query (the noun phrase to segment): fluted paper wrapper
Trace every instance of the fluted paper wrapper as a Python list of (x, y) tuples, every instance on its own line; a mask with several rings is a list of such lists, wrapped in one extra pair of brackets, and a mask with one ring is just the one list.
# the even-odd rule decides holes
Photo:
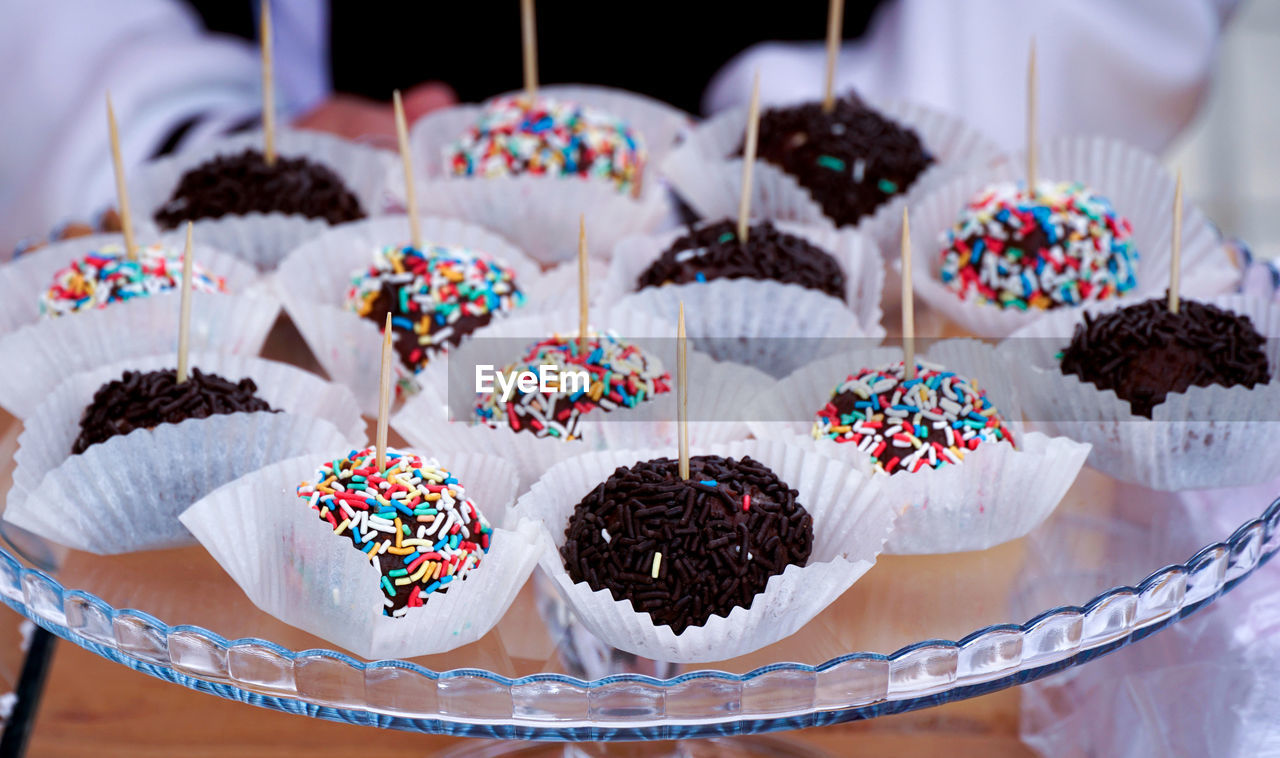
[[(298, 483), (314, 480), (317, 467), (325, 460), (325, 452), (279, 462), (231, 482), (206, 496), (181, 515), (181, 520), (260, 610), (367, 659), (411, 657), (445, 652), (481, 639), (502, 617), (535, 566), (542, 549), (537, 531), (528, 525), (512, 529), (502, 528), (501, 518), (515, 497), (515, 480), (509, 466), (497, 458), (475, 455), (435, 456), (455, 475), (494, 528), (489, 550), (461, 582), (452, 583), (447, 592), (433, 592), (425, 604), (398, 618), (382, 616), (383, 600), (378, 569), (343, 537), (339, 537), (295, 494)], [(326, 452), (330, 457), (343, 448), (334, 446)]]
[(747, 279), (729, 280), (720, 279), (700, 284), (647, 288), (624, 298), (619, 305), (654, 313), (675, 313), (683, 299), (686, 310), (686, 331), (691, 346), (717, 360), (752, 367), (774, 377), (784, 376), (822, 355), (828, 354), (839, 341), (877, 344), (884, 336), (885, 330), (878, 322), (866, 326), (839, 300), (793, 284)]
[[(276, 154), (288, 158), (302, 157), (332, 169), (359, 201), (366, 216), (376, 216), (384, 211), (388, 200), (386, 184), (391, 167), (398, 165), (394, 154), (327, 134), (308, 130), (278, 129), (276, 133)], [(327, 220), (295, 214), (255, 212), (194, 221), (194, 236), (239, 257), (260, 270), (271, 270), (297, 245), (329, 228)], [(215, 157), (239, 154), (248, 149), (263, 150), (262, 132), (254, 131), (225, 138), (145, 164), (130, 180), (136, 212), (150, 220), (169, 199), (184, 173)]]
[(766, 465), (799, 494), (797, 500), (812, 516), (815, 527), (813, 550), (806, 566), (788, 566), (782, 574), (772, 577), (748, 608), (736, 607), (726, 616), (713, 616), (701, 626), (687, 628), (677, 636), (668, 625), (657, 626), (649, 614), (637, 612), (628, 600), (615, 600), (607, 589), (592, 591), (587, 583), (573, 583), (557, 550), (563, 545), (566, 526), (578, 502), (619, 467), (674, 454), (671, 450), (607, 451), (579, 456), (554, 466), (517, 503), (516, 514), (539, 524), (549, 545), (539, 563), (583, 625), (604, 643), (639, 656), (676, 663), (695, 663), (724, 660), (746, 654), (790, 636), (836, 599), (871, 567), (893, 529), (895, 513), (881, 498), (878, 483), (839, 461), (779, 441), (742, 441), (709, 446), (692, 445), (691, 454), (716, 454), (738, 458), (748, 455)]
[[(387, 216), (339, 225), (298, 246), (281, 264), (271, 279), (276, 293), (314, 355), (332, 379), (352, 389), (365, 413), (376, 416), (379, 402), (378, 371), (381, 358), (381, 325), (356, 314), (344, 305), (353, 274), (370, 266), (376, 251), (386, 246), (408, 244), (409, 230), (407, 216)], [(488, 230), (454, 219), (426, 217), (419, 219), (424, 243), (466, 247), (505, 263), (515, 275), (517, 285), (526, 295), (526, 303), (512, 315), (554, 307), (563, 295), (564, 276), (548, 277), (518, 248)], [(395, 360), (402, 377), (412, 374)]]
[[(1074, 481), (1088, 454), (1089, 445), (1025, 430), (1019, 422), (1022, 411), (1013, 374), (993, 348), (975, 340), (946, 340), (933, 345), (924, 359), (978, 382), (1013, 431), (1017, 448), (1004, 443), (984, 443), (966, 455), (960, 464), (908, 473), (872, 475), (882, 486), (882, 497), (902, 513), (884, 552), (895, 554), (933, 554), (985, 549), (1024, 536), (1049, 517)], [(852, 444), (810, 437), (815, 414), (830, 400), (832, 390), (854, 371), (903, 361), (901, 348), (881, 348), (844, 353), (815, 362), (786, 378), (756, 401), (751, 429), (757, 438), (788, 440), (840, 460), (872, 476), (870, 456)]]
[(191, 538), (176, 517), (192, 503), (215, 488), (263, 465), (310, 451), (328, 452), (362, 436), (365, 427), (348, 390), (292, 366), (242, 356), (208, 354), (191, 356), (191, 366), (237, 381), (247, 375), (257, 383), (258, 396), (283, 413), (233, 413), (137, 430), (94, 445), (79, 455), (70, 455), (82, 414), (100, 387), (128, 370), (151, 370), (174, 367), (175, 359), (169, 355), (139, 359), (71, 376), (49, 395), (25, 424), (15, 456), (16, 467), (3, 518), (9, 522), (74, 549), (101, 554), (112, 554), (190, 544)]
[[(1151, 419), (1133, 414), (1128, 403), (1111, 390), (1103, 390), (1073, 374), (1062, 374), (1055, 353), (1069, 345), (1076, 324), (1083, 321), (1083, 312), (1053, 313), (1023, 329), (1001, 344), (1001, 350), (1019, 371), (1027, 398), (1027, 415), (1039, 429), (1092, 444), (1089, 466), (1118, 479), (1162, 491), (1245, 486), (1273, 480), (1280, 475), (1280, 455), (1274, 454), (1280, 421), (1280, 303), (1238, 295), (1198, 299), (1250, 317), (1255, 328), (1265, 337), (1271, 382), (1251, 388), (1214, 386), (1188, 388), (1185, 392), (1168, 394), (1166, 401), (1154, 407)], [(1086, 305), (1088, 311), (1101, 314), (1119, 305)]]
[[(884, 265), (877, 249), (865, 236), (852, 229), (836, 231), (827, 226), (815, 226), (775, 221), (774, 226), (783, 232), (797, 236), (831, 255), (839, 264), (845, 278), (844, 304), (854, 315), (867, 336), (883, 337), (881, 301), (885, 276)], [(679, 238), (688, 234), (688, 228), (653, 235), (630, 237), (619, 243), (615, 250), (604, 286), (606, 302), (615, 301), (636, 291), (636, 285), (641, 274)], [(677, 293), (673, 296), (685, 302), (686, 321), (708, 322), (709, 316), (696, 313), (706, 309), (702, 299), (702, 283), (668, 284), (661, 288)], [(820, 295), (824, 294), (794, 285), (783, 285)], [(765, 300), (757, 302), (769, 304), (768, 310), (773, 310), (774, 300)], [(750, 336), (769, 336), (767, 332), (758, 335), (735, 332)], [(750, 280), (735, 279), (730, 281), (737, 282)]]
[[(0, 373), (0, 406), (20, 419), (28, 416), (45, 396), (67, 376), (130, 358), (177, 351), (180, 302), (177, 290), (110, 304), (103, 308), (48, 318), (39, 315), (39, 297), (51, 284), (55, 272), (105, 244), (123, 244), (119, 235), (97, 235), (54, 244), (0, 267), (0, 291), (12, 293), (0, 303), (0, 354), (22, 357), (22, 370)], [(193, 259), (212, 273), (226, 278), (228, 293), (193, 292), (189, 342), (192, 351), (216, 350), (247, 355), (258, 354), (277, 316), (280, 305), (269, 296), (253, 269), (231, 257), (202, 245), (194, 245)], [(180, 251), (182, 244), (169, 235), (162, 241)]]
[[(642, 137), (648, 154), (638, 198), (619, 191), (609, 181), (558, 176), (452, 177), (443, 162), (443, 151), (479, 119), (485, 105), (472, 104), (437, 110), (414, 123), (410, 139), (416, 162), (426, 169), (418, 177), (418, 203), (423, 211), (476, 223), (511, 239), (518, 239), (534, 260), (547, 265), (576, 257), (579, 215), (584, 215), (592, 255), (606, 258), (622, 237), (654, 231), (668, 218), (670, 207), (657, 170), (677, 136), (689, 123), (688, 115), (653, 99), (616, 89), (577, 85), (541, 87), (538, 93), (557, 99), (577, 102), (600, 109), (623, 119)], [(404, 204), (403, 182), (388, 181), (397, 199)]]
[[(1116, 213), (1132, 222), (1132, 242), (1140, 255), (1136, 265), (1136, 286), (1115, 300), (1127, 305), (1164, 294), (1170, 282), (1172, 211), (1175, 181), (1155, 157), (1114, 139), (1095, 137), (1077, 137), (1052, 141), (1039, 147), (1039, 181), (1080, 181), (1111, 201)], [(917, 250), (913, 258), (913, 289), (925, 303), (968, 331), (982, 337), (1003, 338), (1050, 313), (1074, 309), (1067, 305), (1048, 311), (1030, 308), (1024, 311), (962, 299), (941, 282), (940, 271), (945, 235), (974, 195), (996, 182), (1025, 181), (1025, 154), (1017, 154), (986, 169), (970, 171), (928, 194), (911, 207), (911, 227)], [(1216, 231), (1198, 208), (1189, 204), (1184, 207), (1181, 262), (1181, 290), (1186, 297), (1210, 297), (1233, 290), (1239, 277)]]
[[(594, 450), (667, 446), (676, 449), (675, 328), (670, 323), (620, 305), (592, 319), (592, 328), (610, 330), (656, 356), (672, 379), (672, 391), (649, 398), (633, 408), (619, 408), (607, 413), (600, 409), (586, 415), (580, 425), (582, 438), (569, 441), (514, 431), (505, 425), (496, 428), (471, 423), (474, 393), (465, 393), (468, 401), (464, 409), (455, 395), (452, 415), (449, 390), (474, 387), (474, 378), (466, 375), (475, 365), (490, 364), (499, 369), (520, 357), (510, 350), (557, 334), (577, 334), (577, 313), (564, 312), (510, 319), (487, 329), (484, 339), (469, 342), (444, 361), (433, 362), (420, 375), (422, 391), (410, 399), (392, 419), (391, 426), (418, 449), (490, 453), (511, 461), (516, 467), (522, 492), (555, 463)], [(690, 444), (710, 444), (748, 437), (743, 408), (771, 382), (765, 375), (746, 366), (717, 362), (689, 349), (688, 360), (690, 423)]]
[[(906, 192), (893, 196), (857, 224), (882, 249), (895, 245), (903, 206), (916, 200), (960, 169), (992, 160), (999, 153), (995, 143), (954, 117), (915, 104), (903, 102), (868, 102), (870, 106), (890, 119), (915, 131), (936, 162), (920, 174)], [(678, 195), (703, 218), (736, 218), (741, 192), (742, 158), (734, 155), (744, 138), (747, 110), (742, 106), (724, 111), (698, 125), (662, 165), (662, 171)], [(754, 216), (829, 227), (834, 225), (805, 188), (779, 167), (758, 159), (753, 171), (751, 211)]]

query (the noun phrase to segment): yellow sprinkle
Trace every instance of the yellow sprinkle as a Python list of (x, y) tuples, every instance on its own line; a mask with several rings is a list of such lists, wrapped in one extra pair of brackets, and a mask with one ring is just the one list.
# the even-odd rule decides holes
[(655, 552), (651, 573), (651, 578), (655, 579), (658, 578), (661, 563), (662, 555), (660, 552)]

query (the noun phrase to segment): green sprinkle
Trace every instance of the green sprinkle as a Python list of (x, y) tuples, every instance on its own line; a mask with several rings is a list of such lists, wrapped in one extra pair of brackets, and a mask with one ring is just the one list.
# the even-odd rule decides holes
[(843, 171), (846, 165), (844, 161), (836, 157), (827, 155), (822, 155), (818, 157), (816, 162), (823, 167), (836, 171)]
[(722, 243), (727, 242), (735, 238), (735, 232), (725, 232), (718, 238), (718, 242)]
[(886, 194), (895, 194), (898, 190), (898, 186), (890, 180), (881, 178), (878, 182), (878, 188)]
[(408, 573), (407, 569), (392, 569), (388, 572), (388, 576), (393, 577), (397, 577), (406, 576)]

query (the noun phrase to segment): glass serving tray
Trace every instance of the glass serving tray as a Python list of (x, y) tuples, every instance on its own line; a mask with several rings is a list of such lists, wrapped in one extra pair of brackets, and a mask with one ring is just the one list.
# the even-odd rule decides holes
[[(517, 739), (587, 740), (680, 738), (745, 734), (828, 724), (928, 707), (1017, 685), (1084, 662), (1134, 642), (1198, 610), (1251, 574), (1280, 548), (1280, 500), (1241, 494), (1206, 519), (1178, 498), (1120, 484), (1086, 467), (1052, 518), (1027, 537), (981, 552), (931, 556), (881, 556), (872, 570), (796, 635), (749, 655), (716, 663), (678, 666), (650, 661), (604, 647), (580, 627), (536, 573), (497, 627), (478, 642), (442, 655), (367, 663), (259, 611), (203, 549), (197, 546), (112, 557), (70, 551), (6, 525), (0, 552), (0, 600), (51, 632), (104, 657), (156, 677), (242, 702), (337, 721), (411, 731)], [(265, 354), (314, 368), (290, 324), (280, 322)], [(0, 417), (0, 487), (7, 493), (21, 423), (7, 416)]]

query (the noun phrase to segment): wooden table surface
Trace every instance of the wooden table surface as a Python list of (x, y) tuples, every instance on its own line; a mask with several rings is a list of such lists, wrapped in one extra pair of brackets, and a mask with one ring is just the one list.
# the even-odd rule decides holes
[[(482, 746), (479, 741), (390, 731), (333, 723), (241, 704), (165, 682), (108, 661), (60, 640), (28, 750), (28, 756), (87, 756), (131, 758), (220, 758), (224, 756), (290, 756), (318, 758), (357, 755), (391, 758), (437, 755), (445, 751)], [(932, 709), (862, 722), (805, 730), (785, 736), (783, 740), (831, 755), (916, 757), (945, 755), (949, 758), (1027, 756), (1034, 754), (1017, 740), (1018, 696), (1016, 689)], [(620, 747), (608, 753), (665, 755), (651, 744), (645, 751)]]

